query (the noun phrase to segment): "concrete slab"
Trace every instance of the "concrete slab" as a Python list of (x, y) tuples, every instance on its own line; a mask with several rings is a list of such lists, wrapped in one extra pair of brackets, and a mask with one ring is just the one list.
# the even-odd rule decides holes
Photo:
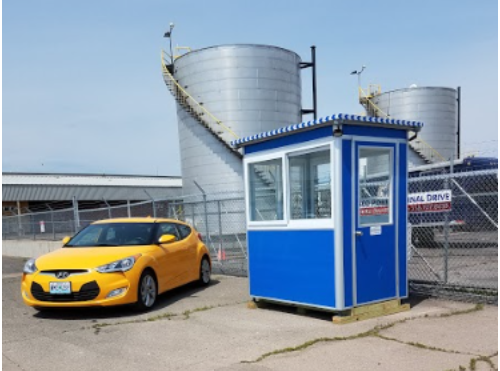
[(498, 356), (495, 356), (491, 358), (491, 360), (496, 370), (498, 370)]
[(429, 346), (439, 348), (477, 355), (490, 356), (498, 350), (498, 308), (487, 306), (483, 310), (472, 313), (441, 318), (425, 318), (407, 322), (393, 327), (381, 332), (381, 334), (401, 341), (419, 343)]
[(3, 278), (2, 306), (3, 312), (3, 341), (8, 342), (29, 339), (39, 336), (44, 336), (56, 333), (78, 331), (85, 327), (89, 327), (99, 323), (104, 323), (108, 324), (129, 321), (144, 321), (152, 317), (162, 316), (168, 313), (175, 313), (180, 315), (187, 310), (192, 310), (202, 307), (234, 304), (247, 302), (248, 281), (244, 278), (221, 276), (214, 276), (213, 284), (206, 288), (202, 288), (194, 284), (177, 289), (160, 296), (156, 307), (148, 313), (140, 313), (129, 307), (105, 308), (95, 308), (49, 311), (40, 313), (33, 308), (25, 306), (22, 300), (20, 292), (20, 277)]
[[(109, 369), (134, 370), (204, 370), (264, 371), (288, 368), (288, 357), (299, 357), (295, 362), (311, 370), (331, 364), (340, 365), (337, 369), (355, 369), (356, 357), (343, 357), (362, 348), (359, 363), (362, 367), (380, 365), (370, 363), (370, 355), (376, 360), (379, 354), (384, 369), (390, 369), (393, 360), (405, 359), (407, 352), (410, 366), (415, 366), (418, 350), (425, 365), (429, 357), (438, 369), (456, 368), (462, 364), (466, 365), (471, 357), (464, 363), (458, 354), (456, 358), (436, 352), (429, 356), (428, 351), (390, 341), (385, 341), (375, 338), (361, 338), (328, 343), (319, 343), (303, 351), (280, 356), (274, 356), (254, 364), (240, 363), (255, 360), (266, 353), (285, 348), (298, 346), (313, 339), (355, 336), (382, 325), (407, 318), (422, 318), (408, 322), (430, 321), (432, 316), (473, 307), (469, 304), (435, 300), (413, 299), (411, 311), (346, 325), (333, 325), (330, 313), (308, 312), (304, 315), (297, 314), (294, 308), (272, 305), (265, 309), (247, 309), (248, 292), (247, 279), (219, 276), (212, 285), (204, 289), (194, 286), (187, 286), (164, 295), (154, 310), (143, 315), (126, 308), (60, 311), (41, 314), (23, 305), (19, 291), (20, 280), (16, 278), (3, 278), (3, 369), (14, 370), (19, 366), (23, 369), (49, 370), (68, 368), (82, 370)], [(316, 361), (310, 359), (309, 352), (324, 349)], [(454, 337), (454, 326), (444, 326), (447, 336)], [(434, 363), (435, 353), (443, 359)], [(455, 317), (445, 317), (438, 321), (450, 320)], [(441, 321), (434, 325), (441, 328)], [(382, 348), (379, 342), (384, 343), (386, 348)], [(474, 313), (469, 321), (474, 322)], [(174, 314), (167, 319), (167, 313)]]
[(4, 355), (2, 357), (2, 370), (5, 371), (21, 371), (23, 370), (20, 366), (13, 362), (8, 358)]

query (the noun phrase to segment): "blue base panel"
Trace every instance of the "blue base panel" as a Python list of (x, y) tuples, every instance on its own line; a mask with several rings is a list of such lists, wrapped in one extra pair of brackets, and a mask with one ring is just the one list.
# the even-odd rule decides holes
[(249, 271), (250, 295), (254, 297), (320, 307), (335, 308), (334, 240), (334, 230), (250, 230), (248, 234)]

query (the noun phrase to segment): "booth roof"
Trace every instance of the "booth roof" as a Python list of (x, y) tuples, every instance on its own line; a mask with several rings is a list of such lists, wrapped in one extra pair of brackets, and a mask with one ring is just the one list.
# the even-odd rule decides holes
[(327, 124), (329, 123), (334, 124), (334, 121), (339, 121), (340, 124), (356, 124), (407, 130), (418, 131), (425, 125), (421, 122), (402, 120), (390, 118), (373, 117), (356, 115), (343, 114), (342, 113), (328, 116), (311, 121), (304, 122), (266, 132), (264, 132), (251, 136), (240, 138), (231, 142), (232, 147), (238, 147), (250, 144), (256, 141), (260, 141), (264, 139), (276, 137), (292, 132), (299, 132), (315, 126)]

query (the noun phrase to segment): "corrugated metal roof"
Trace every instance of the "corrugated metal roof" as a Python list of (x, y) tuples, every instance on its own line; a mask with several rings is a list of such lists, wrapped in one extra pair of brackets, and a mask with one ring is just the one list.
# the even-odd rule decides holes
[(182, 179), (178, 177), (164, 177), (117, 175), (80, 174), (50, 174), (28, 173), (2, 173), (2, 201), (67, 201), (75, 197), (79, 200), (148, 200), (152, 197), (156, 199), (181, 197), (182, 193)]
[(266, 140), (270, 138), (281, 136), (291, 132), (306, 130), (317, 125), (320, 125), (337, 120), (341, 120), (343, 124), (361, 124), (359, 125), (373, 124), (373, 126), (382, 126), (397, 129), (419, 131), (424, 125), (422, 122), (401, 120), (390, 118), (373, 117), (345, 114), (340, 113), (329, 116), (312, 121), (309, 121), (265, 132), (231, 141), (231, 145), (235, 147), (242, 146), (258, 141)]
[(138, 187), (116, 186), (71, 186), (37, 185), (4, 185), (2, 188), (2, 201), (64, 201), (71, 200), (74, 196), (78, 200), (106, 200), (110, 201), (119, 200), (140, 200), (176, 198), (182, 196), (182, 188), (178, 187)]

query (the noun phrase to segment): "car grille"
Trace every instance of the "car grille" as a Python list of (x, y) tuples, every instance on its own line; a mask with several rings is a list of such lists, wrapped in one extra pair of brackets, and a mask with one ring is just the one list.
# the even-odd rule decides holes
[(68, 276), (78, 274), (88, 273), (90, 271), (86, 269), (62, 269), (64, 270), (59, 269), (57, 270), (46, 270), (40, 271), (39, 275), (40, 274), (47, 275), (57, 276), (58, 273), (63, 272), (67, 272), (68, 274)]
[(31, 292), (34, 298), (40, 301), (61, 302), (70, 302), (87, 301), (95, 299), (99, 295), (100, 291), (99, 287), (95, 281), (91, 281), (83, 285), (82, 286), (79, 292), (73, 292), (70, 294), (66, 294), (54, 295), (44, 291), (41, 285), (35, 282), (32, 283), (31, 288)]

